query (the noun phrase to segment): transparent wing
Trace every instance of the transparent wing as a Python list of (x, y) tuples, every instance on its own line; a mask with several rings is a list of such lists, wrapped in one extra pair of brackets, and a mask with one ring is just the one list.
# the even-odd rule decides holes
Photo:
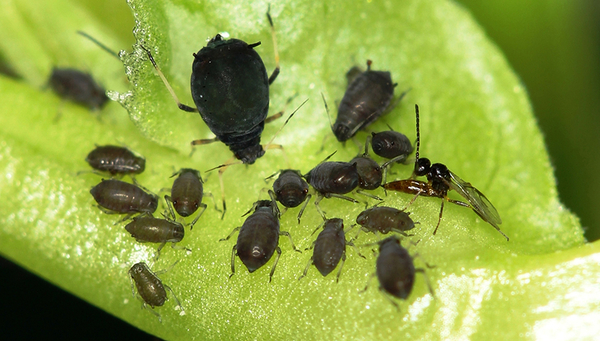
[(475, 212), (485, 221), (489, 223), (499, 230), (498, 225), (502, 224), (502, 221), (496, 209), (493, 205), (485, 196), (485, 195), (478, 190), (469, 183), (464, 181), (455, 174), (449, 171), (451, 181), (445, 181), (450, 188), (456, 191), (467, 200)]

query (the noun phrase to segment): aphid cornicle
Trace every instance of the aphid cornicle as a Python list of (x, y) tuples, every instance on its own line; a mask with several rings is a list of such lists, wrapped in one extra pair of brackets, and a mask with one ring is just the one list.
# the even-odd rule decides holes
[[(401, 180), (386, 183), (383, 187), (388, 190), (399, 191), (415, 195), (409, 204), (409, 207), (416, 199), (419, 195), (434, 197), (440, 197), (442, 201), (437, 225), (433, 233), (435, 235), (440, 224), (443, 212), (444, 202), (448, 201), (460, 206), (472, 208), (475, 213), (485, 221), (494, 227), (508, 242), (509, 238), (498, 228), (502, 221), (496, 209), (490, 201), (478, 190), (469, 183), (464, 181), (451, 171), (444, 165), (440, 163), (431, 164), (430, 160), (426, 158), (419, 158), (420, 137), (419, 124), (419, 110), (418, 105), (415, 105), (417, 129), (417, 138), (416, 159), (412, 177), (411, 179)], [(454, 190), (469, 202), (467, 203), (448, 198), (448, 192)], [(428, 181), (426, 182), (415, 180), (416, 176), (426, 176)]]
[(359, 73), (353, 67), (347, 74), (349, 84), (338, 109), (338, 115), (332, 129), (338, 141), (342, 142), (347, 140), (354, 136), (358, 130), (365, 128), (383, 114), (389, 106), (394, 94), (394, 89), (397, 84), (392, 82), (391, 75), (389, 71), (372, 71), (371, 66), (372, 62), (368, 59), (367, 64), (367, 71)]
[(295, 251), (300, 252), (294, 245), (291, 237), (289, 233), (285, 231), (280, 231), (278, 211), (276, 202), (271, 200), (262, 200), (256, 202), (253, 206), (254, 212), (245, 221), (242, 226), (236, 228), (225, 238), (219, 241), (228, 240), (234, 232), (239, 231), (239, 233), (236, 244), (232, 247), (231, 263), (232, 277), (235, 273), (235, 256), (237, 255), (251, 273), (258, 269), (268, 262), (276, 251), (278, 253), (270, 273), (269, 278), (270, 283), (278, 261), (281, 254), (281, 250), (278, 245), (280, 235), (284, 235), (288, 237)]
[[(400, 245), (400, 241), (396, 236), (392, 236), (378, 242), (379, 246), (379, 253), (376, 263), (376, 274), (380, 284), (379, 289), (393, 296), (403, 299), (407, 299), (413, 288), (416, 272), (420, 272), (424, 274), (430, 292), (433, 296), (433, 291), (424, 270), (420, 268), (415, 269), (413, 259), (408, 252), (408, 250)], [(393, 305), (398, 309), (398, 304), (386, 296)], [(366, 291), (368, 287), (368, 282), (364, 290)]]
[(301, 173), (297, 170), (287, 169), (279, 171), (279, 176), (273, 184), (273, 191), (269, 190), (269, 193), (273, 200), (280, 202), (285, 208), (293, 208), (299, 206), (303, 201), (304, 203), (298, 215), (298, 224), (306, 206), (310, 200), (311, 196), (308, 192), (309, 186), (307, 182), (302, 178)]
[[(191, 92), (196, 108), (181, 104), (163, 74), (158, 72), (182, 111), (199, 112), (203, 120), (215, 135), (217, 140), (227, 145), (237, 158), (245, 164), (252, 164), (265, 153), (260, 143), (261, 134), (267, 117), (269, 104), (269, 86), (276, 78), (279, 73), (279, 59), (276, 47), (273, 23), (268, 11), (267, 16), (271, 26), (275, 50), (276, 67), (269, 78), (263, 60), (254, 49), (260, 42), (250, 44), (238, 39), (225, 39), (219, 34), (210, 40), (207, 45), (193, 55), (191, 82)], [(156, 69), (159, 69), (149, 50), (142, 46)], [(197, 140), (191, 144), (205, 144), (207, 140)]]
[(356, 222), (360, 225), (363, 231), (377, 233), (386, 234), (390, 232), (396, 232), (406, 236), (406, 231), (413, 229), (415, 225), (414, 221), (410, 218), (410, 214), (392, 207), (376, 206), (361, 212), (356, 219)]
[(141, 174), (145, 169), (145, 158), (136, 155), (127, 148), (113, 145), (106, 145), (104, 146), (97, 146), (94, 150), (90, 152), (86, 158), (86, 162), (93, 168), (99, 171), (104, 171), (108, 172), (112, 175), (121, 174)]
[(203, 187), (202, 180), (198, 171), (193, 169), (183, 168), (171, 176), (173, 177), (178, 175), (172, 186), (170, 196), (165, 195), (165, 199), (172, 216), (174, 217), (173, 207), (181, 217), (188, 217), (197, 211), (199, 207), (203, 208), (190, 225), (190, 230), (192, 229), (197, 221), (206, 209), (207, 205), (202, 203), (203, 193)]
[(106, 95), (105, 89), (96, 82), (90, 74), (71, 68), (58, 68), (54, 67), (47, 83), (55, 93), (61, 98), (72, 101), (93, 110), (101, 109), (105, 105), (109, 99)]
[(156, 306), (163, 306), (167, 299), (167, 295), (166, 290), (170, 291), (176, 301), (179, 308), (182, 309), (180, 302), (174, 294), (171, 288), (163, 283), (157, 276), (158, 272), (154, 274), (144, 262), (133, 264), (129, 271), (132, 293), (135, 297), (134, 282), (139, 296), (143, 300), (142, 308), (145, 308), (156, 316), (161, 320), (160, 314), (148, 308), (149, 305), (152, 309)]
[(303, 273), (298, 279), (305, 277), (309, 268), (312, 263), (324, 277), (333, 271), (341, 260), (342, 262), (337, 274), (336, 281), (338, 281), (346, 258), (346, 246), (347, 242), (345, 238), (345, 234), (343, 220), (338, 218), (327, 219), (323, 224), (323, 230), (312, 245), (314, 249), (313, 254)]
[(137, 213), (146, 213), (150, 214), (154, 213), (158, 205), (158, 196), (147, 192), (143, 189), (135, 185), (118, 180), (113, 179), (103, 180), (100, 183), (91, 189), (90, 192), (100, 207), (106, 209), (105, 213), (114, 213), (127, 214), (131, 215)]
[(164, 247), (166, 243), (171, 242), (174, 249), (176, 244), (184, 238), (185, 232), (184, 227), (182, 224), (171, 219), (166, 219), (156, 218), (149, 215), (139, 215), (141, 216), (134, 217), (132, 221), (127, 224), (125, 228), (137, 241), (143, 243), (147, 242), (152, 243), (160, 243), (160, 244), (157, 250), (155, 260), (157, 260), (163, 247)]
[(359, 201), (344, 195), (353, 191), (359, 185), (359, 177), (356, 163), (338, 162), (326, 162), (334, 153), (327, 157), (324, 161), (319, 164), (303, 176), (310, 185), (318, 192), (318, 196), (315, 202), (315, 206), (325, 221), (326, 219), (325, 215), (320, 208), (319, 203), (323, 197), (329, 198), (336, 197), (356, 203)]

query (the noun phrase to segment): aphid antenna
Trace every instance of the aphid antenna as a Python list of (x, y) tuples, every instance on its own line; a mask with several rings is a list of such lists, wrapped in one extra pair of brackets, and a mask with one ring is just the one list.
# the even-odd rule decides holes
[(263, 146), (264, 150), (272, 148), (270, 147), (273, 143), (274, 140), (277, 136), (282, 130), (294, 115), (309, 99), (308, 98), (298, 106), (290, 115), (279, 129), (273, 136), (269, 142)]
[(273, 21), (270, 14), (270, 2), (268, 6), (267, 15), (266, 13), (271, 29), (272, 39), (274, 47), (274, 51), (275, 57), (276, 67), (275, 69), (269, 78), (269, 86), (274, 81), (280, 72), (280, 66), (278, 49), (276, 35), (274, 27)]
[(102, 49), (115, 57), (115, 58), (120, 59), (118, 53), (117, 53), (88, 34), (82, 31), (78, 30), (77, 33), (88, 39), (94, 43)]
[(198, 109), (186, 105), (181, 103), (178, 98), (168, 81), (164, 75), (159, 68), (152, 55), (149, 49), (144, 46), (140, 44), (139, 47), (143, 49), (146, 53), (165, 86), (177, 104), (180, 109), (187, 112), (198, 112)]
[(323, 93), (321, 92), (322, 97), (326, 111), (327, 116), (329, 121), (330, 127), (332, 130), (333, 132), (333, 124), (331, 120), (331, 118), (326, 100)]

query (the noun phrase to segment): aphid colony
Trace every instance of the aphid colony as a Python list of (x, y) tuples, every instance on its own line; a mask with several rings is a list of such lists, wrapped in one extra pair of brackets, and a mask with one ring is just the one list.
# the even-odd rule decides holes
[[(268, 193), (271, 200), (260, 200), (254, 203), (243, 223), (219, 241), (228, 241), (235, 232), (239, 234), (231, 250), (231, 278), (235, 273), (236, 255), (251, 273), (263, 266), (277, 253), (269, 274), (271, 282), (282, 252), (279, 246), (279, 236), (287, 236), (293, 249), (299, 253), (289, 233), (280, 229), (280, 217), (288, 209), (299, 207), (298, 224), (313, 195), (316, 209), (324, 221), (313, 233), (323, 228), (310, 247), (314, 252), (299, 279), (305, 277), (312, 264), (325, 277), (339, 266), (336, 277), (338, 282), (346, 259), (346, 245), (354, 247), (358, 255), (363, 258), (354, 242), (361, 232), (372, 232), (380, 241), (366, 245), (379, 245), (375, 272), (383, 292), (406, 300), (412, 289), (416, 272), (425, 272), (414, 267), (413, 258), (395, 235), (381, 240), (383, 234), (395, 233), (409, 239), (416, 224), (406, 210), (420, 195), (442, 198), (438, 221), (433, 234), (438, 231), (445, 201), (473, 209), (477, 215), (490, 224), (508, 240), (507, 236), (499, 229), (500, 216), (489, 200), (469, 183), (462, 180), (440, 163), (432, 164), (427, 158), (419, 158), (420, 136), (418, 106), (415, 105), (417, 126), (416, 159), (412, 176), (408, 179), (386, 182), (386, 171), (394, 165), (407, 162), (414, 148), (406, 136), (396, 131), (372, 132), (366, 140), (364, 151), (348, 162), (328, 160), (336, 153), (330, 155), (306, 173), (292, 169), (281, 170), (267, 179), (277, 177)], [(267, 118), (269, 103), (269, 88), (279, 73), (279, 56), (275, 47), (276, 68), (269, 78), (261, 58), (255, 50), (260, 42), (250, 44), (238, 39), (225, 40), (221, 35), (217, 35), (193, 57), (191, 91), (196, 108), (181, 104), (153, 57), (149, 46), (141, 46), (181, 110), (198, 113), (215, 135), (214, 139), (193, 141), (192, 146), (221, 140), (241, 163), (252, 164), (263, 155), (270, 145), (260, 145), (264, 125), (282, 113)], [(208, 206), (203, 203), (203, 183), (198, 170), (183, 168), (172, 175), (175, 179), (169, 195), (164, 195), (165, 210), (161, 218), (152, 216), (159, 207), (159, 197), (139, 184), (133, 176), (145, 170), (145, 159), (124, 147), (114, 146), (97, 146), (85, 159), (94, 170), (112, 177), (107, 180), (103, 180), (90, 191), (102, 212), (124, 214), (125, 229), (139, 242), (157, 243), (156, 260), (165, 245), (171, 242), (173, 247), (184, 238), (186, 226), (178, 221), (176, 214), (183, 218), (194, 216), (188, 226), (192, 229)], [(392, 110), (406, 92), (394, 100), (394, 87), (390, 72), (371, 70), (372, 62), (368, 60), (366, 72), (354, 67), (347, 74), (348, 86), (338, 109), (337, 118), (331, 129), (339, 142), (354, 139), (357, 132), (364, 129), (378, 118)], [(144, 262), (132, 265), (129, 274), (145, 307), (163, 306), (170, 290)], [(378, 202), (357, 215), (355, 223), (336, 218), (328, 218), (318, 204), (325, 198), (340, 198), (355, 204), (367, 204), (347, 194), (359, 194)], [(382, 205), (383, 199), (368, 192), (379, 188), (408, 193), (414, 195), (407, 207), (400, 209)], [(375, 154), (389, 160), (381, 165), (369, 156), (369, 145)], [(448, 198), (449, 190), (455, 190), (467, 203)], [(274, 42), (275, 33), (271, 16), (267, 13)], [(126, 175), (130, 176), (133, 183), (117, 180)], [(223, 166), (218, 173), (223, 190), (222, 178)], [(356, 234), (348, 240), (349, 233), (356, 228)], [(416, 179), (426, 175), (427, 182)], [(223, 216), (226, 209), (223, 193)]]

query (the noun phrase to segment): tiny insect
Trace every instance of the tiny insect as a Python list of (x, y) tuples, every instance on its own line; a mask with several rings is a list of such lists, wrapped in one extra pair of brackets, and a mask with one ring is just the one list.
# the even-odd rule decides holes
[(242, 226), (236, 228), (225, 238), (219, 241), (228, 240), (237, 230), (239, 233), (236, 244), (232, 247), (231, 263), (232, 277), (235, 273), (235, 256), (237, 255), (251, 273), (258, 269), (268, 262), (276, 251), (278, 255), (272, 267), (269, 277), (270, 283), (282, 250), (278, 247), (279, 235), (284, 235), (288, 237), (292, 246), (295, 251), (300, 252), (294, 245), (291, 237), (289, 233), (285, 231), (280, 231), (279, 216), (279, 212), (276, 202), (271, 200), (262, 200), (256, 202), (253, 206), (254, 212), (245, 221)]
[[(376, 262), (376, 272), (370, 277), (368, 282), (363, 291), (367, 291), (369, 283), (372, 278), (376, 274), (380, 283), (379, 290), (401, 299), (407, 299), (411, 292), (413, 287), (416, 273), (419, 272), (423, 273), (430, 292), (433, 297), (433, 291), (423, 268), (414, 268), (413, 256), (412, 258), (406, 249), (400, 245), (400, 241), (396, 236), (391, 236), (379, 242), (379, 255)], [(399, 310), (398, 304), (387, 296), (385, 297)]]
[(286, 208), (293, 208), (298, 206), (304, 202), (304, 205), (302, 206), (298, 215), (298, 223), (300, 223), (301, 217), (306, 207), (312, 196), (308, 194), (309, 188), (307, 182), (303, 179), (301, 173), (297, 170), (288, 169), (279, 171), (279, 176), (273, 184), (273, 190), (269, 190), (269, 193), (273, 201), (278, 201)]
[(318, 192), (318, 196), (315, 201), (315, 205), (322, 218), (326, 220), (325, 214), (320, 208), (319, 203), (323, 197), (329, 198), (334, 197), (350, 201), (356, 203), (360, 202), (350, 197), (343, 195), (351, 192), (359, 185), (359, 177), (356, 163), (338, 162), (328, 162), (327, 160), (336, 153), (335, 152), (303, 176), (310, 185)]
[(203, 193), (203, 182), (198, 171), (193, 169), (183, 168), (171, 176), (172, 177), (179, 175), (172, 185), (171, 196), (165, 195), (166, 202), (172, 216), (174, 217), (173, 207), (181, 217), (188, 217), (197, 211), (199, 207), (203, 207), (200, 212), (190, 224), (190, 231), (194, 226), (207, 207), (207, 205), (202, 203)]
[(377, 155), (388, 159), (392, 159), (391, 162), (403, 162), (413, 151), (413, 147), (409, 139), (402, 133), (391, 130), (377, 133), (373, 132), (369, 138), (373, 152)]
[(368, 232), (387, 234), (390, 232), (395, 232), (407, 236), (406, 231), (413, 229), (415, 225), (414, 221), (410, 218), (409, 213), (397, 209), (392, 207), (380, 206), (376, 206), (360, 213), (355, 221), (361, 226), (361, 230)]
[[(384, 188), (388, 190), (399, 191), (415, 195), (408, 206), (412, 204), (419, 195), (434, 197), (438, 197), (442, 199), (438, 222), (433, 233), (435, 235), (440, 224), (442, 216), (445, 200), (460, 206), (472, 208), (475, 213), (485, 221), (494, 227), (508, 242), (509, 238), (500, 230), (499, 226), (502, 222), (498, 212), (491, 202), (478, 190), (469, 183), (464, 181), (451, 171), (444, 165), (440, 163), (431, 164), (430, 160), (426, 158), (419, 158), (420, 135), (419, 126), (419, 106), (415, 104), (417, 128), (417, 140), (416, 159), (412, 177), (411, 179), (395, 181), (384, 184)], [(454, 190), (469, 202), (467, 203), (451, 199), (447, 195), (449, 190)], [(418, 176), (426, 176), (429, 182), (414, 180)]]
[(104, 171), (108, 172), (113, 176), (117, 174), (121, 175), (126, 174), (141, 174), (145, 169), (145, 158), (136, 155), (128, 149), (123, 147), (111, 145), (106, 145), (104, 146), (98, 146), (87, 155), (86, 160), (91, 167), (99, 171)]
[[(165, 270), (153, 273), (144, 262), (133, 264), (129, 271), (132, 293), (135, 298), (134, 282), (139, 296), (143, 302), (142, 305), (142, 309), (146, 309), (158, 317), (159, 321), (162, 322), (161, 316), (153, 310), (155, 306), (163, 306), (167, 299), (167, 295), (166, 290), (170, 291), (177, 303), (177, 306), (183, 311), (180, 303), (170, 287), (162, 283), (162, 282), (157, 276), (158, 274), (166, 272), (168, 270)], [(148, 308), (149, 305), (152, 309), (152, 310)], [(171, 266), (172, 268), (176, 263)]]
[(159, 75), (180, 109), (189, 112), (198, 112), (211, 131), (216, 135), (216, 139), (192, 141), (192, 145), (220, 141), (227, 145), (234, 154), (236, 159), (240, 160), (245, 164), (252, 164), (265, 153), (260, 141), (265, 122), (272, 120), (267, 118), (269, 103), (269, 87), (277, 77), (280, 71), (277, 47), (273, 22), (268, 10), (267, 15), (271, 29), (274, 44), (276, 68), (268, 78), (264, 63), (254, 48), (260, 45), (260, 42), (250, 44), (238, 39), (225, 39), (219, 34), (212, 38), (204, 48), (193, 54), (194, 58), (191, 77), (191, 93), (196, 107), (190, 107), (180, 102), (156, 63), (149, 50), (142, 46)]
[(346, 257), (346, 244), (355, 245), (350, 242), (346, 242), (343, 220), (338, 218), (327, 219), (320, 227), (323, 226), (323, 230), (312, 244), (311, 248), (314, 248), (313, 255), (305, 268), (303, 274), (297, 279), (299, 280), (306, 276), (309, 267), (313, 264), (324, 277), (333, 271), (341, 260), (342, 263), (337, 273), (336, 282), (338, 282)]
[(160, 243), (156, 253), (155, 260), (159, 258), (161, 249), (169, 242), (172, 243), (172, 248), (176, 248), (175, 244), (181, 241), (184, 237), (185, 232), (182, 224), (172, 219), (166, 219), (156, 218), (149, 215), (140, 215), (133, 218), (133, 220), (124, 227), (138, 242), (145, 243), (145, 242), (156, 243)]
[(359, 176), (359, 190), (356, 192), (380, 201), (383, 199), (377, 197), (361, 190), (374, 190), (382, 186), (383, 176), (382, 167), (368, 155), (368, 141), (365, 145), (365, 152), (352, 159), (349, 163), (356, 163), (357, 172)]
[(123, 221), (137, 213), (146, 213), (150, 214), (154, 213), (158, 205), (158, 197), (138, 186), (118, 180), (113, 179), (105, 180), (103, 179), (100, 183), (91, 189), (90, 192), (100, 207), (105, 213), (112, 214), (128, 214)]
[(71, 68), (58, 68), (54, 67), (48, 81), (50, 88), (61, 98), (72, 101), (86, 107), (91, 110), (98, 110), (104, 107), (104, 106), (109, 99), (106, 95), (106, 90), (96, 82), (90, 74)]
[[(394, 94), (394, 89), (398, 84), (392, 82), (391, 75), (389, 71), (372, 71), (371, 66), (372, 62), (368, 59), (367, 64), (367, 71), (361, 73), (357, 72), (356, 68), (352, 68), (347, 74), (349, 84), (343, 98), (338, 107), (338, 115), (335, 123), (333, 124), (332, 129), (338, 141), (343, 142), (354, 136), (358, 130), (365, 128), (379, 117), (387, 112)], [(406, 94), (403, 92), (398, 101)]]

